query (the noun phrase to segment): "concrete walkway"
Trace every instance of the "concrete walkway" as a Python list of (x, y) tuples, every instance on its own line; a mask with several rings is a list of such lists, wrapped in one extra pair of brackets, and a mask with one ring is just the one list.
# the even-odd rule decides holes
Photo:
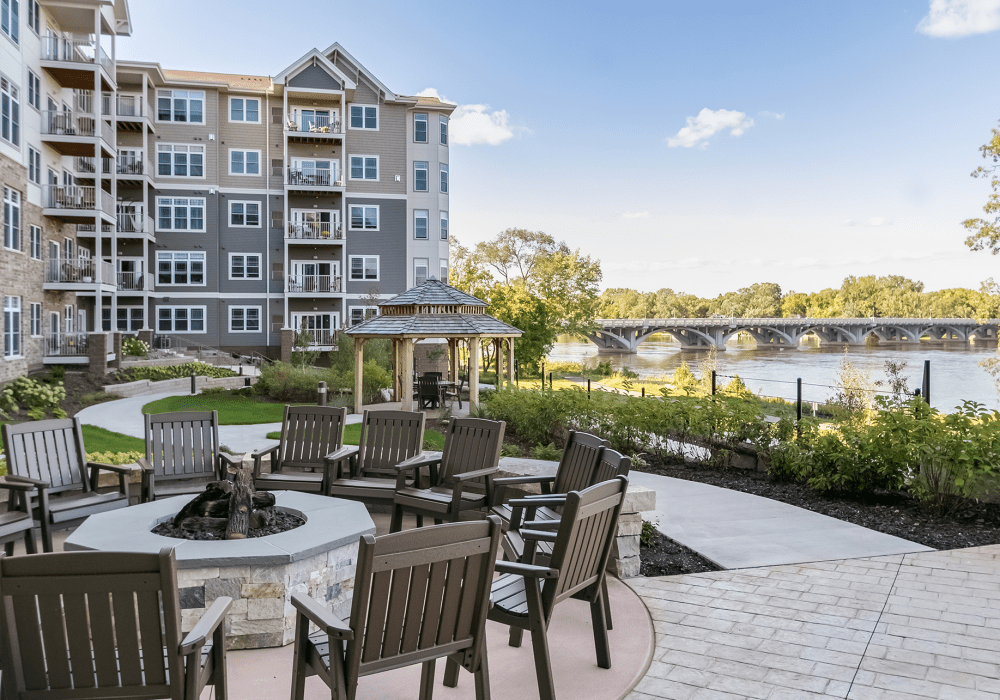
[(725, 569), (733, 569), (933, 551), (925, 546), (770, 499), (696, 482), (633, 471), (630, 476), (632, 483), (656, 490), (656, 511), (650, 516), (659, 531)]

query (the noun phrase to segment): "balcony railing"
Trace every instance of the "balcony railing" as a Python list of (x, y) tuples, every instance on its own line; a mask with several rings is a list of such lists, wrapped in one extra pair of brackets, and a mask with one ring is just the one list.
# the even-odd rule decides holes
[(149, 217), (144, 217), (141, 210), (128, 207), (119, 207), (117, 213), (117, 223), (119, 232), (128, 233), (139, 233), (152, 232), (152, 219)]
[[(87, 90), (77, 90), (74, 95), (73, 100), (73, 111), (83, 113), (95, 113), (93, 91)], [(112, 112), (111, 107), (113, 93), (107, 92), (101, 92), (101, 114), (105, 116), (110, 116)]]
[(95, 261), (91, 259), (71, 258), (49, 258), (47, 267), (46, 282), (53, 283), (73, 283), (88, 284), (94, 282), (96, 278), (95, 269)]
[(338, 333), (336, 330), (324, 329), (311, 329), (313, 330), (297, 331), (295, 335), (296, 344), (298, 344), (303, 335), (305, 335), (309, 347), (336, 346)]
[[(93, 175), (96, 171), (94, 157), (75, 157), (74, 162), (76, 172), (82, 176)], [(102, 158), (102, 174), (111, 174), (113, 165), (114, 159), (110, 158)]]
[(102, 66), (111, 76), (115, 76), (114, 66), (113, 63), (108, 55), (102, 47), (98, 45), (97, 49), (99, 60)]
[(45, 356), (85, 356), (89, 354), (88, 337), (86, 333), (49, 333), (44, 336), (44, 342), (45, 346), (44, 353)]
[(142, 117), (145, 113), (144, 99), (141, 95), (125, 94), (117, 94), (116, 105), (117, 116), (122, 117)]
[(316, 293), (340, 293), (342, 290), (342, 276), (336, 275), (293, 275), (287, 276), (287, 292)]
[[(99, 47), (93, 35), (62, 35), (50, 33), (42, 37), (42, 59), (47, 60), (64, 62), (87, 63), (93, 64), (99, 60), (110, 69), (110, 61), (101, 48), (99, 57), (98, 51)], [(108, 59), (106, 65), (104, 59)]]
[(287, 184), (295, 186), (324, 187), (344, 187), (343, 177), (338, 175), (337, 171), (333, 169), (319, 169), (306, 171), (289, 168), (287, 171)]
[(44, 110), (41, 114), (41, 133), (49, 135), (70, 136), (93, 137), (96, 133), (96, 121), (93, 113), (85, 112), (73, 112), (62, 110)]
[[(96, 190), (94, 186), (62, 185), (43, 185), (43, 201), (46, 208), (73, 210), (96, 210)], [(110, 199), (110, 193), (101, 199)]]
[(286, 131), (312, 133), (331, 133), (338, 134), (342, 133), (342, 121), (339, 119), (333, 119), (328, 116), (320, 115), (305, 116), (300, 114), (297, 119), (294, 114), (288, 114), (286, 121)]
[(140, 175), (144, 173), (145, 165), (145, 160), (142, 152), (138, 152), (134, 154), (119, 154), (117, 157), (117, 174), (129, 174)]
[(118, 291), (135, 291), (137, 292), (153, 290), (153, 277), (152, 273), (144, 272), (122, 272), (120, 270), (117, 274), (116, 286)]
[[(94, 233), (96, 229), (94, 224), (77, 224), (77, 233)], [(102, 233), (111, 234), (113, 231), (113, 227), (109, 224), (102, 224), (101, 229)]]
[(336, 222), (311, 222), (309, 223), (291, 223), (288, 227), (287, 238), (292, 239), (319, 240), (343, 240), (343, 232), (341, 224)]

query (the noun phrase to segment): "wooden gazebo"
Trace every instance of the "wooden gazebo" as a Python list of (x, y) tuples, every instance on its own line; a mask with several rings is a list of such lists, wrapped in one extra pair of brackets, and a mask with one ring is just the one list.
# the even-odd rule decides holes
[(362, 412), (363, 349), (366, 339), (387, 338), (392, 340), (395, 369), (394, 394), (401, 402), (401, 410), (413, 410), (413, 368), (414, 344), (428, 338), (447, 338), (449, 349), (449, 368), (452, 381), (457, 381), (459, 376), (458, 343), (465, 339), (469, 346), (469, 372), (470, 410), (478, 403), (479, 380), (479, 344), (484, 339), (492, 340), (496, 348), (498, 386), (502, 381), (501, 364), (504, 360), (503, 348), (507, 349), (505, 370), (507, 381), (514, 381), (514, 339), (522, 336), (522, 331), (486, 314), (487, 303), (438, 280), (432, 279), (378, 305), (379, 314), (343, 332), (355, 341), (355, 368), (354, 413)]

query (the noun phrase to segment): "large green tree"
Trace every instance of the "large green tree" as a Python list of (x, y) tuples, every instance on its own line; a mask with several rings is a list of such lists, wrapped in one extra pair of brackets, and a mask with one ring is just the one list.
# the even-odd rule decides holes
[(973, 250), (989, 250), (995, 255), (1000, 253), (1000, 128), (993, 128), (992, 138), (980, 148), (983, 158), (993, 164), (979, 167), (970, 175), (979, 178), (989, 178), (992, 192), (983, 208), (987, 218), (975, 218), (964, 220), (963, 225), (970, 233), (965, 242)]

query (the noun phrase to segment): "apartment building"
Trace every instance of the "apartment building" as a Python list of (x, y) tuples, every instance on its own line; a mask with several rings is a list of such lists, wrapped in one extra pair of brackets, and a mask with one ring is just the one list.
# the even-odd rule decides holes
[(371, 313), (376, 300), (392, 296), (432, 276), (447, 278), (450, 188), (448, 126), (453, 104), (394, 93), (336, 42), (324, 51), (311, 50), (273, 77), (170, 70), (155, 63), (117, 61), (115, 40), (132, 32), (125, 0), (4, 1), (0, 24), (0, 173), (4, 188), (4, 247), (0, 255), (0, 289), (4, 302), (4, 354), (0, 382), (48, 364), (87, 363), (91, 333), (143, 331), (236, 352), (280, 357), (283, 330), (306, 328), (313, 345), (321, 351), (334, 348), (338, 329)]

